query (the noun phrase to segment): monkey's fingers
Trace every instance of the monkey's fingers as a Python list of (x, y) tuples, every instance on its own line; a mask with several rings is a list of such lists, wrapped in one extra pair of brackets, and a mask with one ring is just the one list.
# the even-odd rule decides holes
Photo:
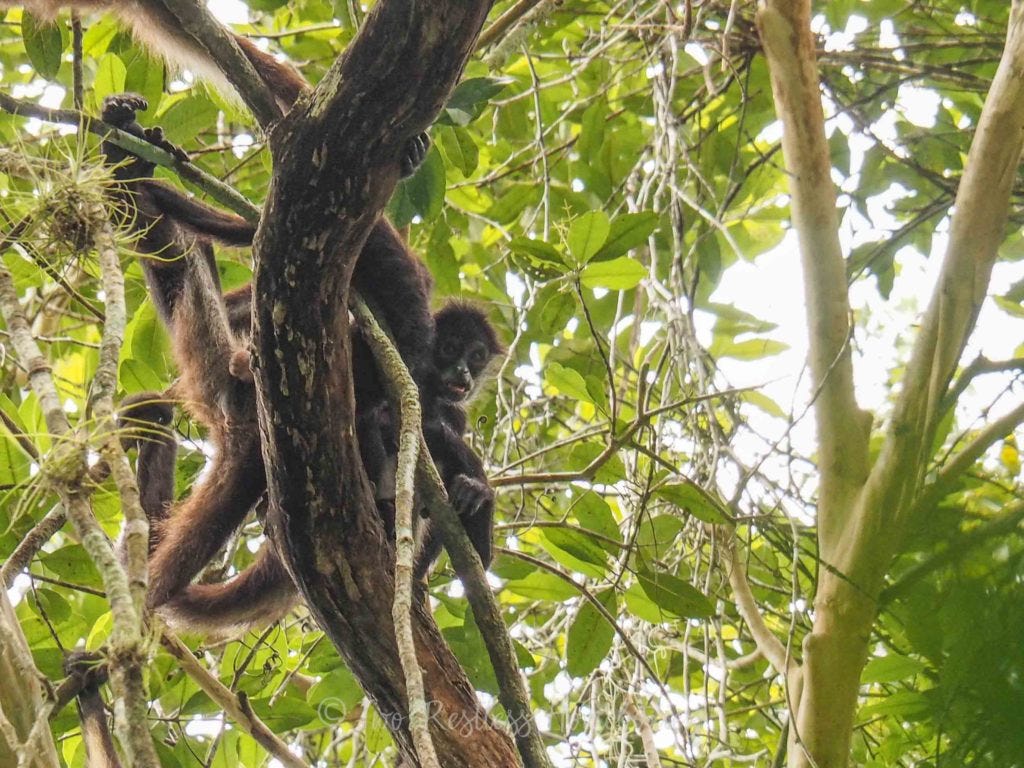
[(131, 93), (109, 94), (104, 100), (101, 116), (103, 121), (120, 128), (134, 121), (136, 112), (148, 110), (148, 101), (139, 94)]
[(409, 140), (405, 148), (405, 153), (401, 161), (401, 174), (402, 178), (406, 178), (412, 175), (424, 161), (431, 145), (431, 141), (429, 136), (425, 131)]
[(144, 138), (150, 143), (163, 149), (171, 154), (178, 160), (184, 162), (190, 162), (190, 155), (184, 150), (166, 139), (163, 129), (158, 126), (153, 127), (144, 129)]

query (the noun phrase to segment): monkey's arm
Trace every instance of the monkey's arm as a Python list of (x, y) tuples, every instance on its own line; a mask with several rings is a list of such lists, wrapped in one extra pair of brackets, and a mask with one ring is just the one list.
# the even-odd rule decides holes
[[(492, 562), (494, 491), (489, 486), (483, 464), (479, 457), (466, 443), (456, 428), (461, 422), (457, 420), (454, 426), (439, 416), (434, 416), (422, 427), (427, 447), (440, 473), (450, 500), (485, 568)], [(432, 523), (428, 526), (415, 566), (416, 577), (422, 578), (441, 551), (442, 544), (438, 527)]]
[(136, 475), (141, 505), (150, 523), (149, 552), (155, 548), (158, 526), (169, 516), (174, 494), (175, 469), (177, 454), (177, 441), (170, 427), (173, 416), (173, 407), (162, 394), (154, 392), (144, 392), (125, 397), (118, 409), (118, 422), (122, 431), (122, 443), (126, 448), (133, 447), (138, 449)]

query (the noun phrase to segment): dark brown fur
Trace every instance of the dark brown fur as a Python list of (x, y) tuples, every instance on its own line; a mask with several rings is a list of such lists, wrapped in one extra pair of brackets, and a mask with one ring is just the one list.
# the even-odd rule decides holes
[[(154, 521), (155, 543), (151, 556), (149, 606), (158, 607), (182, 592), (242, 521), (265, 490), (265, 476), (256, 419), (254, 391), (247, 366), (251, 308), (251, 286), (244, 286), (222, 296), (217, 279), (211, 237), (236, 245), (251, 242), (255, 228), (243, 220), (191, 200), (169, 186), (146, 179), (152, 167), (109, 144), (104, 146), (111, 163), (129, 162), (118, 169), (132, 213), (132, 227), (139, 232), (138, 249), (152, 257), (143, 260), (143, 268), (156, 308), (169, 329), (181, 376), (173, 391), (199, 423), (206, 427), (216, 452), (213, 467), (166, 519)], [(413, 373), (427, 368), (433, 340), (433, 320), (429, 310), (430, 274), (407, 248), (387, 220), (380, 220), (371, 232), (353, 274), (353, 284), (378, 311), (394, 333), (400, 350)], [(370, 412), (384, 396), (369, 354), (356, 336), (356, 397), (362, 412)], [(155, 136), (134, 122), (134, 111), (145, 104), (139, 97), (126, 96), (108, 98), (104, 119), (152, 141)], [(229, 583), (229, 589), (242, 590), (247, 584), (264, 585), (283, 576), (280, 564), (268, 559), (255, 562), (256, 573)], [(207, 589), (190, 592), (179, 614), (198, 617), (197, 607), (207, 598), (212, 612), (227, 604)], [(278, 606), (280, 589), (264, 589), (260, 595)], [(426, 145), (419, 143), (410, 152), (421, 160)]]

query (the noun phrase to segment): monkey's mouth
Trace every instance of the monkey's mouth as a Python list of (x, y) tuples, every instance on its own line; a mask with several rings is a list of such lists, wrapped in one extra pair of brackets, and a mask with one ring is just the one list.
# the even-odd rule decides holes
[(447, 382), (447, 388), (452, 399), (459, 400), (465, 398), (468, 392), (468, 386), (457, 382)]

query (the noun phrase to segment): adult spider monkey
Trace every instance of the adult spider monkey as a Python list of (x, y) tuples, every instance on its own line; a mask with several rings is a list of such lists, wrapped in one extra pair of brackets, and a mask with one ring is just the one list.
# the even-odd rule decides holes
[[(252, 294), (248, 284), (221, 296), (210, 237), (238, 245), (250, 244), (256, 228), (245, 220), (193, 201), (170, 186), (149, 179), (153, 166), (106, 142), (103, 148), (110, 162), (121, 164), (114, 173), (126, 190), (139, 250), (154, 257), (141, 262), (157, 310), (169, 329), (181, 376), (174, 388), (196, 419), (206, 427), (217, 454), (210, 472), (195, 486), (189, 498), (176, 507), (170, 519), (158, 522), (159, 541), (151, 554), (149, 605), (156, 608), (181, 591), (212, 557), (262, 495), (266, 487), (251, 375), (238, 361), (245, 360), (250, 324)], [(352, 282), (393, 331), (398, 349), (415, 377), (429, 365), (435, 327), (428, 305), (429, 275), (386, 220), (380, 219), (370, 234), (353, 271)], [(123, 95), (107, 98), (102, 115), (105, 122), (167, 147), (158, 129), (144, 129), (134, 121), (135, 111), (146, 106), (141, 96)], [(373, 366), (362, 366), (354, 384), (367, 413), (384, 398)], [(420, 137), (412, 142), (403, 166), (415, 166), (425, 154), (426, 142)]]
[[(421, 388), (424, 418), (424, 437), (452, 502), (485, 567), (491, 563), (494, 495), (487, 483), (481, 460), (461, 438), (466, 428), (465, 404), (479, 389), (488, 366), (502, 348), (484, 313), (471, 305), (452, 302), (436, 313), (437, 335), (430, 372)], [(210, 584), (193, 584), (184, 588), (159, 609), (169, 621), (195, 630), (229, 635), (248, 628), (268, 624), (284, 615), (298, 599), (297, 591), (273, 549), (265, 545), (254, 563), (228, 582)], [(370, 451), (364, 442), (360, 447), (369, 477), (377, 483), (378, 504), (389, 532), (393, 534), (393, 483), (397, 436), (390, 406), (381, 403), (368, 414), (358, 414), (374, 428), (360, 430), (374, 442)], [(140, 492), (153, 500), (143, 508), (163, 511), (170, 507), (176, 453), (165, 450), (147, 450), (143, 444), (136, 464)], [(416, 579), (423, 579), (442, 548), (440, 534), (428, 518), (420, 523), (415, 569)], [(145, 413), (134, 405), (154, 401), (160, 396), (154, 393), (133, 396), (121, 410), (123, 420), (143, 421), (147, 416), (167, 422), (166, 414), (151, 408)], [(161, 499), (153, 498), (149, 484), (169, 494)], [(157, 424), (139, 432), (155, 433), (161, 426)], [(158, 524), (152, 529), (158, 532), (166, 529)]]
[[(163, 262), (143, 262), (157, 308), (170, 326), (182, 374), (176, 389), (193, 402), (193, 413), (208, 427), (224, 458), (169, 520), (158, 519), (156, 541), (150, 561), (152, 607), (168, 602), (165, 612), (196, 628), (220, 629), (274, 619), (294, 602), (293, 586), (273, 552), (267, 549), (250, 568), (225, 585), (186, 585), (240, 523), (264, 488), (250, 378), (239, 374), (240, 338), (247, 333), (251, 292), (246, 287), (225, 295), (222, 303), (214, 280), (212, 247), (207, 236), (243, 245), (254, 229), (240, 219), (192, 201), (170, 187), (150, 181), (132, 182), (139, 222), (148, 223), (140, 238), (140, 250), (161, 254)], [(395, 333), (397, 346), (422, 390), (426, 443), (439, 464), (446, 485), (484, 562), (489, 565), (493, 497), (480, 461), (461, 439), (466, 420), (459, 402), (472, 392), (485, 366), (501, 348), (492, 329), (481, 312), (465, 305), (451, 305), (436, 315), (446, 329), (445, 344), (433, 345), (434, 322), (428, 307), (431, 279), (422, 264), (401, 242), (383, 219), (375, 228), (355, 265), (353, 283)], [(353, 339), (358, 438), (368, 473), (386, 497), (390, 459), (397, 450), (383, 391), (370, 354), (358, 334)], [(159, 144), (164, 142), (156, 129), (144, 130), (134, 122), (134, 110), (143, 106), (138, 96), (109, 98), (103, 119)], [(428, 534), (416, 568), (421, 577), (440, 550), (440, 539)], [(146, 175), (151, 169), (135, 159), (120, 177)], [(425, 148), (419, 141), (410, 149), (410, 163), (422, 156)], [(112, 161), (127, 155), (109, 145), (105, 148)], [(388, 522), (389, 499), (381, 499), (381, 511)], [(139, 470), (151, 471), (144, 457)]]

